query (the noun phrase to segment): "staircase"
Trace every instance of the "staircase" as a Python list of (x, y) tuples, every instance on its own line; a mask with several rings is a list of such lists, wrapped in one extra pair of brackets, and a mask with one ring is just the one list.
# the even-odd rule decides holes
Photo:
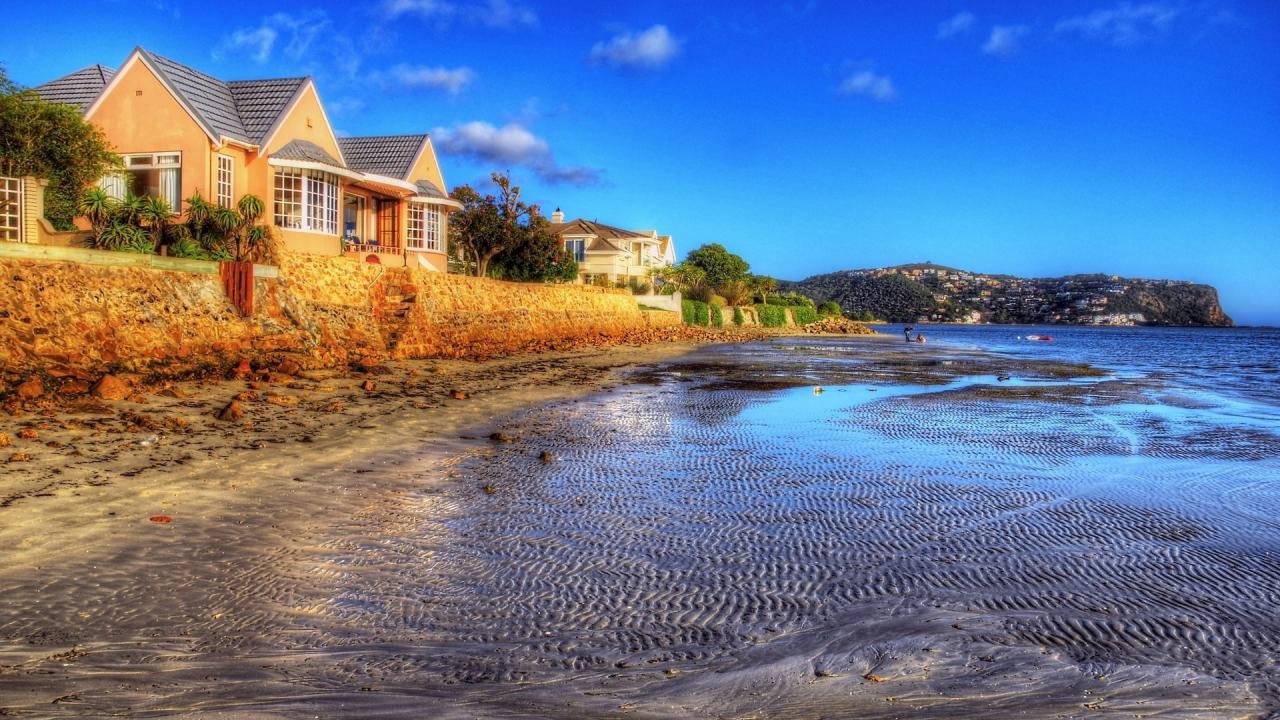
[(379, 328), (388, 354), (394, 357), (401, 337), (412, 321), (412, 310), (416, 301), (416, 295), (397, 295), (387, 294), (386, 299), (386, 312), (379, 320)]

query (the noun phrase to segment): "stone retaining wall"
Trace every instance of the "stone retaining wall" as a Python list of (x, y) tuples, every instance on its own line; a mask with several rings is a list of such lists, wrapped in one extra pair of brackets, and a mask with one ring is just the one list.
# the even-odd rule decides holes
[(363, 357), (471, 357), (513, 352), (541, 343), (575, 339), (604, 339), (659, 325), (679, 325), (678, 314), (642, 313), (629, 292), (590, 287), (511, 283), (436, 273), (410, 268), (386, 268), (338, 258), (285, 254), (277, 277), (256, 277), (254, 317), (241, 319), (227, 300), (217, 275), (0, 256), (0, 364), (12, 370), (62, 366), (90, 369), (185, 369), (203, 363), (288, 352), (306, 366), (330, 365)]

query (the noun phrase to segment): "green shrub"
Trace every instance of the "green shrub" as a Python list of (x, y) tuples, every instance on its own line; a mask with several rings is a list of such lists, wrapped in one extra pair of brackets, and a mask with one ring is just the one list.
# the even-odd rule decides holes
[(658, 295), (673, 295), (676, 290), (676, 286), (671, 283), (666, 283), (659, 288)]
[(810, 324), (818, 320), (818, 313), (814, 308), (807, 306), (794, 306), (791, 308), (793, 319), (797, 325), (802, 326)]
[(714, 326), (719, 327), (723, 326), (723, 314), (720, 306), (714, 305), (710, 305), (711, 317), (711, 324)]
[(740, 326), (744, 325), (745, 319), (741, 308), (735, 306), (733, 309), (733, 316), (732, 320), (735, 325)]
[(831, 301), (827, 301), (818, 306), (817, 311), (819, 315), (826, 316), (842, 316), (843, 312), (841, 306), (837, 303)]
[(695, 321), (697, 325), (704, 326), (710, 325), (710, 306), (706, 303), (699, 301), (693, 301), (695, 313)]
[(652, 285), (640, 277), (628, 277), (627, 284), (633, 295), (649, 295), (652, 289)]
[(696, 324), (696, 316), (695, 301), (684, 299), (681, 303), (682, 318), (685, 325), (689, 325), (691, 326)]
[(785, 307), (772, 304), (758, 305), (757, 310), (761, 326), (767, 327), (781, 327), (786, 325), (786, 312)]
[(727, 300), (722, 296), (713, 294), (707, 302), (712, 305), (720, 307), (726, 307), (728, 304)]
[(685, 286), (683, 290), (683, 297), (687, 299), (705, 303), (709, 303), (714, 295), (713, 289), (705, 283), (695, 282)]
[(766, 299), (765, 304), (772, 306), (786, 307), (788, 304), (786, 299), (777, 295), (771, 295)]

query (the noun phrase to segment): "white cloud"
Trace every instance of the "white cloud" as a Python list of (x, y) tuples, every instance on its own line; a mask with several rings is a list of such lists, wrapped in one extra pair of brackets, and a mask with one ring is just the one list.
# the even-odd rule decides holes
[(1017, 55), (1021, 49), (1021, 41), (1030, 31), (1029, 27), (1022, 25), (1016, 26), (994, 26), (988, 39), (983, 48), (984, 53), (1003, 59), (1009, 59)]
[(413, 15), (435, 24), (440, 30), (457, 20), (495, 29), (509, 29), (536, 26), (539, 18), (532, 9), (512, 0), (485, 0), (481, 2), (456, 3), (445, 0), (386, 0), (383, 5), (383, 14), (390, 19), (396, 19), (406, 15)]
[(890, 78), (884, 75), (878, 75), (869, 70), (860, 70), (851, 74), (842, 81), (837, 90), (842, 95), (858, 95), (867, 97), (881, 103), (893, 102), (898, 98), (898, 94)]
[(635, 34), (628, 32), (620, 33), (608, 41), (599, 42), (594, 45), (587, 59), (590, 64), (606, 64), (617, 68), (646, 69), (658, 69), (676, 56), (680, 50), (680, 42), (672, 37), (665, 25), (656, 25), (641, 33)]
[(552, 183), (566, 183), (583, 186), (597, 184), (600, 180), (599, 172), (590, 168), (571, 166), (562, 166), (557, 163), (547, 142), (518, 124), (510, 123), (500, 128), (488, 123), (476, 121), (456, 126), (452, 129), (436, 127), (432, 132), (433, 144), (438, 151), (446, 155), (464, 157), (482, 163), (524, 167), (534, 171), (543, 180)]
[(347, 116), (362, 113), (367, 107), (366, 103), (358, 99), (347, 97), (325, 103), (325, 107), (329, 114), (336, 116)]
[(276, 13), (265, 18), (258, 27), (237, 29), (223, 39), (214, 52), (214, 58), (220, 59), (229, 53), (245, 52), (255, 61), (261, 63), (268, 61), (279, 40), (285, 39), (283, 51), (287, 57), (297, 60), (307, 55), (313, 43), (331, 24), (327, 14), (322, 11), (312, 11), (297, 15), (291, 15), (287, 13)]
[(1077, 33), (1089, 38), (1105, 40), (1119, 46), (1129, 46), (1168, 32), (1181, 9), (1163, 3), (1155, 2), (1136, 5), (1123, 1), (1116, 8), (1094, 11), (1088, 14), (1059, 20), (1054, 31)]
[(940, 39), (950, 37), (955, 35), (972, 31), (976, 21), (976, 17), (971, 12), (961, 12), (950, 18), (938, 24), (936, 37)]
[(401, 64), (391, 69), (388, 74), (389, 79), (402, 86), (409, 88), (440, 90), (456, 95), (475, 78), (475, 73), (467, 67), (461, 67), (450, 70), (442, 67), (411, 66), (406, 64)]

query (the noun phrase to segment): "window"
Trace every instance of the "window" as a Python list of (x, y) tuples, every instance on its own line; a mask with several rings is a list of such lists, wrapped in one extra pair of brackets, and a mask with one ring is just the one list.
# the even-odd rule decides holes
[(15, 178), (0, 178), (0, 240), (11, 241), (21, 241), (22, 207), (22, 180)]
[(399, 248), (398, 200), (379, 200), (377, 204), (377, 239), (380, 246), (386, 248)]
[(565, 240), (565, 248), (574, 258), (576, 262), (581, 263), (585, 261), (585, 239)]
[(139, 197), (159, 198), (165, 200), (174, 212), (181, 213), (181, 153), (163, 153), (133, 154), (123, 156), (125, 171), (122, 176), (102, 178), (100, 184), (113, 198), (123, 199), (127, 193)]
[(343, 236), (352, 242), (361, 243), (367, 239), (366, 230), (366, 215), (367, 199), (361, 195), (345, 194), (343, 202)]
[(336, 175), (318, 170), (304, 170), (296, 168), (280, 167), (275, 172), (275, 224), (282, 228), (303, 230), (333, 235), (338, 235), (338, 180)]
[(233, 206), (233, 184), (234, 158), (224, 155), (218, 155), (218, 171), (216, 189), (217, 205), (229, 208)]
[(409, 203), (408, 212), (407, 244), (409, 248), (436, 251), (440, 251), (440, 212), (437, 208), (420, 203)]

